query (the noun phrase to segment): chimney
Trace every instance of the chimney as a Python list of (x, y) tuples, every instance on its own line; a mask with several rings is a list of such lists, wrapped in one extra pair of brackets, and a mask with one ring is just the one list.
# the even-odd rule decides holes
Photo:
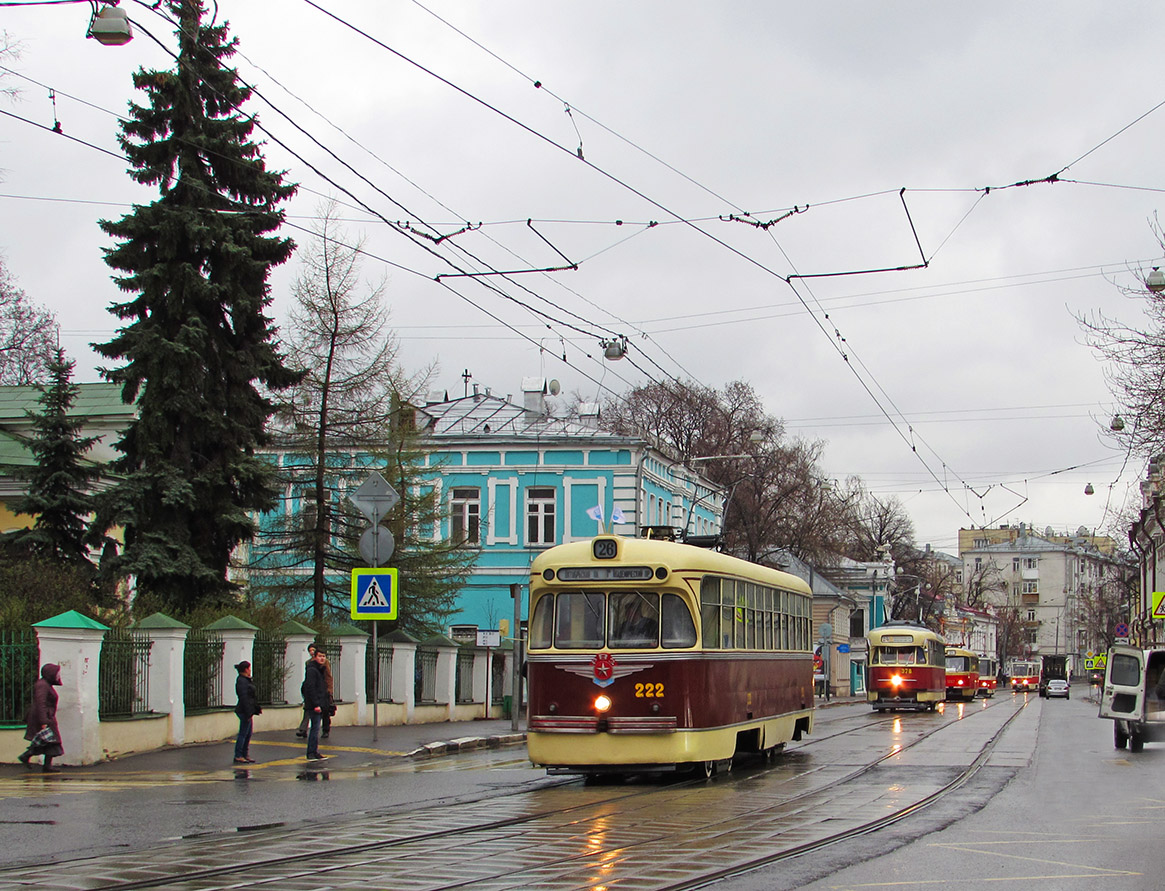
[(547, 387), (545, 379), (541, 377), (528, 377), (522, 379), (521, 387), (524, 398), (523, 409), (532, 419), (545, 417), (547, 413), (545, 397), (547, 392)]
[(588, 427), (597, 429), (600, 416), (600, 404), (596, 402), (585, 402), (578, 405), (580, 423)]

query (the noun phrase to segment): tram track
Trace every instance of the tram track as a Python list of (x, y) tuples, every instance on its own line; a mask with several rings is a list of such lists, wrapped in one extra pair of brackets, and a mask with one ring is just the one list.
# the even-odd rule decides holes
[[(185, 889), (211, 889), (272, 884), (310, 875), (323, 880), (328, 873), (376, 872), (417, 856), (421, 861), (437, 852), (502, 844), (522, 848), (528, 833), (536, 836), (557, 833), (570, 840), (604, 836), (595, 828), (619, 818), (634, 824), (636, 811), (653, 812), (706, 786), (718, 798), (765, 777), (765, 773), (741, 773), (708, 782), (702, 779), (638, 786), (587, 788), (585, 801), (577, 800), (583, 789), (571, 781), (469, 803), (463, 817), (449, 819), (447, 827), (418, 832), (415, 824), (425, 818), (425, 811), (414, 811), (406, 821), (399, 815), (369, 815), (383, 826), (365, 826), (367, 840), (330, 845), (304, 836), (304, 826), (249, 832), (246, 843), (229, 844), (222, 859), (231, 865), (185, 869), (180, 857), (166, 857), (139, 879), (123, 870), (108, 880), (84, 883), (89, 891), (123, 891), (181, 885)], [(653, 887), (661, 891), (697, 888), (814, 851), (898, 822), (946, 797), (969, 781), (986, 762), (1002, 734), (1027, 707), (1026, 701), (1001, 723), (967, 767), (931, 793), (888, 814), (821, 837)], [(960, 721), (945, 721), (844, 773), (801, 791), (758, 802), (756, 808), (735, 808), (725, 815), (723, 827), (711, 821), (702, 825), (703, 835), (731, 834), (733, 825), (779, 812), (787, 820), (809, 809), (813, 801), (846, 788), (887, 761), (923, 743)], [(497, 888), (559, 887), (545, 882), (545, 872), (582, 868), (596, 857), (621, 860), (637, 846), (669, 844), (663, 831), (649, 831), (629, 844), (595, 850), (584, 846), (571, 857), (533, 858), (527, 866), (486, 877), (479, 874), (459, 879), (450, 875), (423, 886), (429, 891), (489, 885)], [(17, 879), (16, 887), (77, 887), (68, 883), (57, 885), (50, 880), (52, 868), (0, 877)], [(879, 717), (811, 741), (823, 742), (900, 719)], [(291, 839), (298, 840), (293, 854), (273, 852)], [(792, 781), (801, 783), (824, 767), (794, 775)], [(547, 806), (526, 807), (530, 795), (538, 795)], [(560, 806), (552, 798), (570, 792), (570, 804)], [(790, 751), (804, 752), (810, 744), (803, 744)], [(990, 706), (971, 714), (988, 713)], [(512, 807), (519, 812), (503, 814)]]

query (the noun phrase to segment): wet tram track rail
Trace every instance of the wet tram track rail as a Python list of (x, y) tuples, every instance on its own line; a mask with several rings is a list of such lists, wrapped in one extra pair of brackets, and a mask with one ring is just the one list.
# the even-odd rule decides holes
[[(102, 891), (160, 888), (206, 891), (241, 887), (304, 888), (374, 887), (436, 891), (447, 889), (563, 889), (594, 888), (675, 891), (698, 888), (795, 858), (898, 823), (941, 800), (967, 784), (988, 761), (1001, 737), (1026, 708), (1026, 700), (1007, 710), (985, 705), (935, 724), (925, 715), (880, 716), (811, 741), (834, 744), (863, 729), (877, 733), (900, 721), (900, 741), (835, 763), (812, 763), (821, 756), (808, 740), (769, 761), (759, 756), (741, 763), (742, 769), (713, 779), (654, 779), (618, 785), (585, 785), (575, 778), (508, 793), (402, 812), (370, 812), (317, 823), (280, 826), (161, 846), (153, 850), (0, 871), (0, 887)], [(986, 724), (973, 744), (955, 745), (966, 764), (938, 766), (900, 765), (885, 779), (876, 775), (889, 761), (900, 761), (958, 724)], [(848, 723), (848, 717), (822, 724)]]

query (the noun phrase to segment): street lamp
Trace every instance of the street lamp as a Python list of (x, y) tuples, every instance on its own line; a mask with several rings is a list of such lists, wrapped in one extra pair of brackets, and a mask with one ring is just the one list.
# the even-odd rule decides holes
[(96, 0), (85, 0), (94, 4), (94, 10), (86, 37), (91, 37), (103, 45), (112, 46), (124, 45), (133, 39), (132, 29), (127, 13), (115, 5), (119, 0), (101, 0), (105, 5), (98, 7)]
[(1160, 293), (1165, 290), (1165, 273), (1162, 272), (1159, 267), (1153, 267), (1151, 271), (1146, 278), (1145, 282), (1147, 289), (1154, 293)]

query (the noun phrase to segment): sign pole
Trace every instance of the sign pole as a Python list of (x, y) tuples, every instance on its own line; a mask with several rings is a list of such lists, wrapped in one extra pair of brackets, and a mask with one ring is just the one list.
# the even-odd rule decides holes
[[(380, 664), (378, 644), (378, 620), (372, 619), (372, 643), (374, 660), (373, 678), (374, 682), (372, 715), (373, 719), (372, 740), (375, 745), (378, 738), (378, 717), (379, 683)], [(380, 565), (379, 556), (379, 534), (374, 539), (374, 557), (373, 564), (378, 569)], [(373, 521), (374, 528), (379, 522), (379, 516)]]

